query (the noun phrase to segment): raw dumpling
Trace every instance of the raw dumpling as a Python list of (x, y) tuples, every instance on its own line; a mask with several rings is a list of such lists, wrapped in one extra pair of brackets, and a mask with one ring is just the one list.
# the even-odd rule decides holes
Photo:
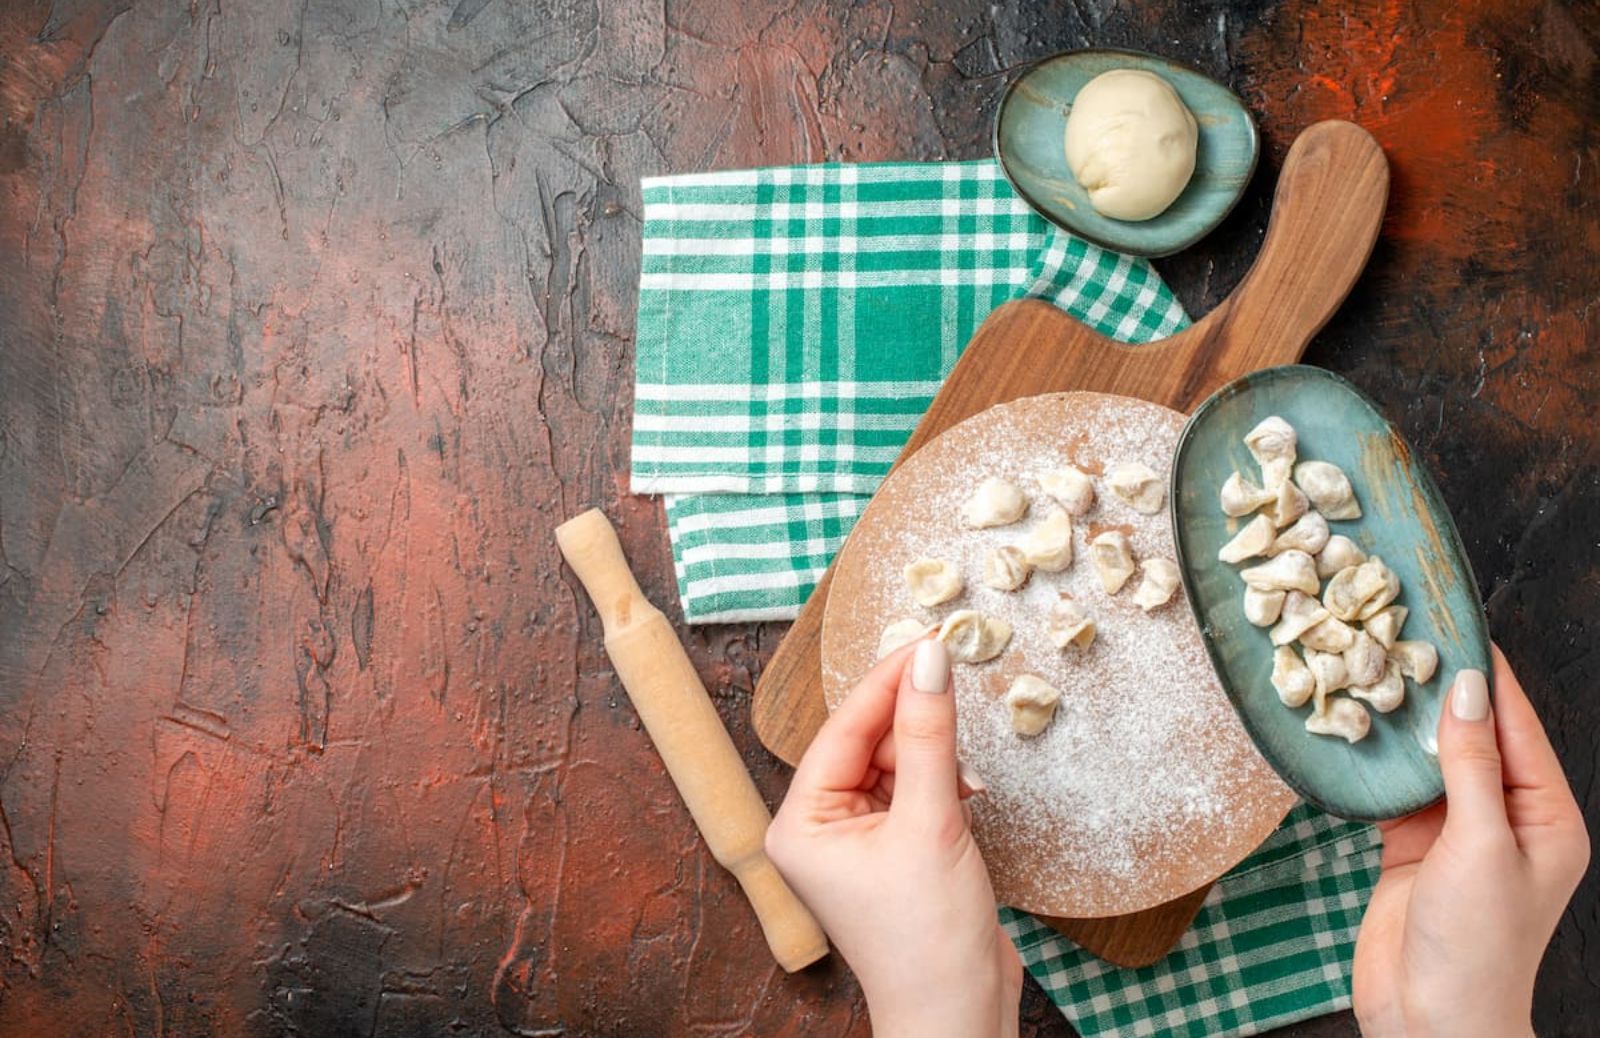
[(1323, 604), (1333, 615), (1347, 621), (1356, 620), (1366, 603), (1386, 588), (1388, 569), (1379, 558), (1374, 557), (1358, 565), (1342, 569), (1330, 579), (1323, 595)]
[(1036, 478), (1042, 490), (1049, 496), (1053, 498), (1071, 515), (1081, 516), (1091, 508), (1095, 499), (1095, 492), (1092, 478), (1075, 467), (1067, 466), (1060, 469), (1038, 474)]
[(1048, 572), (1058, 572), (1065, 569), (1071, 564), (1073, 557), (1072, 526), (1070, 514), (1057, 508), (1027, 534), (1021, 545), (1024, 557), (1029, 564), (1040, 570)]
[(1277, 535), (1276, 528), (1269, 517), (1262, 515), (1254, 518), (1247, 524), (1226, 544), (1218, 551), (1218, 560), (1229, 563), (1237, 563), (1247, 559), (1265, 554), (1271, 547)]
[(1357, 630), (1335, 617), (1327, 616), (1324, 620), (1307, 629), (1299, 636), (1299, 640), (1305, 647), (1323, 652), (1344, 652), (1356, 641)]
[[(1363, 514), (1348, 476), (1336, 465), (1320, 461), (1297, 462), (1298, 434), (1280, 415), (1259, 422), (1243, 439), (1263, 474), (1260, 487), (1236, 470), (1225, 481), (1219, 495), (1223, 513), (1236, 519), (1257, 512), (1218, 552), (1218, 559), (1232, 564), (1266, 555), (1268, 561), (1243, 569), (1245, 618), (1254, 626), (1269, 627), (1274, 650), (1271, 682), (1281, 701), (1291, 708), (1314, 702), (1304, 726), (1309, 733), (1340, 737), (1353, 744), (1370, 734), (1371, 718), (1361, 699), (1383, 714), (1398, 708), (1405, 698), (1404, 676), (1418, 672), (1426, 682), (1437, 669), (1437, 652), (1429, 643), (1398, 641), (1408, 610), (1394, 603), (1400, 592), (1399, 577), (1376, 556), (1369, 558), (1351, 538), (1330, 533), (1329, 520), (1357, 519)], [(1353, 698), (1333, 696), (1345, 688)]]
[(1116, 594), (1136, 570), (1131, 547), (1126, 535), (1118, 531), (1107, 531), (1095, 537), (1090, 544), (1091, 563), (1104, 590), (1109, 594)]
[(1364, 685), (1351, 685), (1348, 694), (1371, 704), (1373, 708), (1382, 713), (1388, 713), (1401, 705), (1404, 699), (1404, 682), (1398, 663), (1389, 659), (1385, 664), (1382, 676), (1375, 682)]
[(1356, 618), (1365, 621), (1392, 603), (1398, 596), (1401, 588), (1398, 576), (1377, 556), (1373, 556), (1367, 564), (1375, 564), (1379, 567), (1384, 582), (1382, 587), (1362, 604)]
[(942, 624), (936, 637), (946, 645), (952, 659), (958, 662), (981, 663), (999, 655), (1011, 638), (1011, 625), (1001, 618), (986, 616), (971, 609), (952, 612)]
[(1236, 470), (1223, 485), (1220, 494), (1221, 507), (1224, 514), (1233, 517), (1241, 517), (1254, 511), (1276, 498), (1276, 491), (1264, 489), (1251, 482)]
[(1281, 590), (1263, 591), (1247, 586), (1244, 593), (1243, 606), (1244, 615), (1251, 624), (1260, 627), (1266, 627), (1276, 623), (1281, 615), (1287, 593)]
[(1363, 629), (1387, 649), (1393, 648), (1409, 611), (1405, 606), (1391, 605), (1377, 612), (1363, 622)]
[(1060, 699), (1060, 691), (1038, 676), (1031, 674), (1022, 674), (1013, 680), (1004, 697), (1006, 704), (1010, 708), (1012, 728), (1020, 736), (1029, 737), (1038, 735), (1051, 723)]
[(1342, 654), (1326, 653), (1315, 650), (1307, 649), (1305, 653), (1305, 661), (1316, 681), (1314, 695), (1319, 711), (1323, 708), (1327, 695), (1346, 687), (1349, 683), (1348, 672)]
[(1315, 595), (1321, 586), (1315, 574), (1315, 566), (1311, 557), (1306, 553), (1297, 549), (1289, 549), (1273, 558), (1269, 562), (1243, 570), (1241, 575), (1247, 585), (1263, 590), (1298, 590), (1308, 595)]
[(882, 631), (875, 659), (882, 659), (908, 643), (917, 640), (935, 628), (921, 620), (907, 617), (890, 624)]
[(1274, 498), (1261, 508), (1261, 513), (1270, 518), (1276, 527), (1285, 527), (1299, 519), (1307, 511), (1308, 503), (1307, 498), (1291, 480), (1286, 479), (1278, 485)]
[(1274, 645), (1285, 645), (1296, 640), (1307, 630), (1327, 619), (1329, 614), (1315, 598), (1298, 590), (1290, 590), (1287, 594), (1281, 610), (1281, 618), (1271, 632), (1271, 640)]
[(1033, 567), (1021, 549), (1011, 546), (1001, 546), (990, 551), (985, 558), (983, 580), (987, 586), (1000, 590), (1010, 591), (1018, 589), (1028, 580)]
[(1046, 617), (1046, 631), (1053, 644), (1059, 649), (1065, 649), (1069, 644), (1085, 650), (1094, 640), (1096, 631), (1095, 623), (1073, 599), (1063, 596), (1052, 605)]
[(1350, 685), (1365, 686), (1375, 684), (1383, 677), (1388, 658), (1384, 647), (1365, 631), (1356, 633), (1352, 642), (1342, 653)]
[(1403, 674), (1420, 684), (1424, 684), (1431, 680), (1437, 670), (1438, 660), (1437, 650), (1431, 643), (1420, 641), (1397, 641), (1389, 651), (1390, 656), (1399, 666)]
[(962, 519), (965, 525), (972, 528), (984, 528), (1007, 525), (1018, 521), (1028, 509), (1027, 499), (1015, 485), (1006, 480), (996, 477), (991, 477), (984, 480), (973, 495), (962, 507)]
[(1325, 579), (1332, 576), (1344, 569), (1358, 565), (1368, 560), (1365, 554), (1349, 537), (1334, 533), (1316, 556), (1318, 577)]
[(1296, 457), (1297, 435), (1293, 427), (1279, 416), (1271, 416), (1262, 421), (1243, 438), (1245, 444), (1262, 469), (1264, 487), (1274, 489), (1287, 480)]
[(1161, 511), (1165, 496), (1165, 487), (1160, 477), (1147, 466), (1139, 462), (1124, 462), (1113, 467), (1107, 475), (1108, 485), (1113, 494), (1140, 512), (1146, 514), (1156, 514)]
[(1180, 582), (1179, 568), (1172, 561), (1160, 558), (1152, 558), (1141, 561), (1140, 566), (1143, 577), (1131, 600), (1147, 613), (1167, 603), (1172, 597)]
[(1330, 538), (1328, 523), (1321, 514), (1314, 510), (1307, 512), (1292, 525), (1278, 535), (1266, 554), (1275, 555), (1292, 548), (1314, 555), (1323, 549)]
[(1315, 679), (1308, 667), (1291, 646), (1285, 645), (1274, 650), (1271, 682), (1284, 705), (1293, 708), (1304, 705), (1312, 696), (1315, 685)]
[(1293, 479), (1317, 510), (1330, 520), (1347, 520), (1359, 518), (1362, 513), (1349, 479), (1339, 467), (1325, 461), (1308, 461), (1295, 465)]
[(932, 607), (948, 602), (961, 594), (964, 584), (962, 576), (953, 564), (945, 560), (932, 558), (924, 558), (907, 565), (902, 572), (914, 600), (921, 606)]
[(1315, 734), (1341, 737), (1351, 744), (1359, 741), (1367, 735), (1370, 729), (1370, 717), (1364, 707), (1350, 699), (1340, 698), (1328, 702), (1323, 710), (1312, 712), (1305, 721), (1305, 731)]

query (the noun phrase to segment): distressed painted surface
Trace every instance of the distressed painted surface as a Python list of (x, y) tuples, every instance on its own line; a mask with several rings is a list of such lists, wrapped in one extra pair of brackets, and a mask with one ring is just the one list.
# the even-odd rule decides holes
[[(1392, 211), (1368, 276), (1309, 354), (1374, 395), (1441, 476), (1502, 641), (1544, 713), (1595, 825), (1597, 573), (1600, 220), (1596, 7), (1575, 3), (1385, 3), (1342, 14), (1311, 3), (1082, 3), (1017, 12), (976, 2), (750, 3), (267, 0), (251, 4), (18, 0), (0, 10), (0, 983), (0, 1031), (11, 1034), (387, 1033), (866, 1034), (864, 1005), (839, 965), (787, 979), (770, 966), (739, 893), (702, 849), (601, 653), (599, 624), (558, 564), (550, 530), (590, 503), (613, 515), (645, 590), (671, 610), (671, 571), (658, 504), (624, 496), (639, 174), (793, 161), (981, 156), (1006, 70), (1058, 48), (1093, 43), (1159, 50), (1223, 75), (1259, 113), (1268, 169), (1217, 234), (1162, 267), (1195, 310), (1237, 281), (1263, 228), (1273, 166), (1300, 125), (1333, 114), (1361, 121), (1387, 147), (1395, 172)], [(780, 631), (754, 626), (685, 634), (695, 660), (765, 793), (775, 802), (786, 780), (747, 728), (747, 694)], [(1542, 974), (1540, 1033), (1580, 1034), (1600, 990), (1600, 926), (1592, 883), (1565, 919)], [(1025, 1001), (1025, 1033), (1066, 1033), (1035, 993)], [(1354, 1033), (1342, 1016), (1293, 1029), (1303, 1035)]]

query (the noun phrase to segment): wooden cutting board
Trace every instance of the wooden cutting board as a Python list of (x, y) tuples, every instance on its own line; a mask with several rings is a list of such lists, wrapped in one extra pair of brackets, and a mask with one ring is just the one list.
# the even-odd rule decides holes
[[(1080, 918), (1126, 915), (1184, 896), (1247, 857), (1275, 830), (1298, 798), (1257, 751), (1222, 687), (1186, 599), (1147, 611), (1132, 601), (1130, 586), (1108, 594), (1090, 563), (1090, 542), (1100, 531), (1120, 531), (1137, 560), (1176, 558), (1173, 526), (1165, 508), (1149, 516), (1101, 487), (1094, 504), (1071, 524), (1076, 563), (1054, 572), (1039, 570), (1014, 591), (986, 587), (978, 578), (978, 563), (994, 547), (1025, 542), (1056, 511), (1037, 486), (1035, 474), (1066, 464), (1101, 476), (1118, 462), (1139, 461), (1158, 471), (1169, 469), (1187, 418), (1169, 407), (1121, 395), (1075, 391), (1039, 394), (992, 406), (926, 443), (880, 485), (835, 559), (820, 648), (824, 699), (835, 710), (876, 661), (882, 624), (906, 614), (920, 624), (968, 608), (1009, 624), (1012, 634), (995, 660), (957, 666), (958, 753), (988, 785), (987, 795), (972, 800), (969, 820), (998, 902), (1039, 915)], [(1032, 503), (1019, 522), (975, 531), (959, 520), (974, 486), (989, 475), (1013, 480)], [(902, 569), (919, 556), (949, 560), (966, 580), (959, 599), (923, 613), (908, 598)], [(1027, 739), (1016, 736), (1004, 698), (1013, 681), (1026, 674), (1042, 679), (1059, 692), (1060, 704), (1046, 730)], [(1092, 645), (1064, 650), (1048, 637), (1044, 617), (1061, 596), (1070, 596), (1097, 624)]]
[[(1280, 173), (1270, 222), (1259, 257), (1236, 290), (1206, 317), (1160, 343), (1131, 347), (1107, 339), (1043, 300), (1018, 300), (996, 309), (977, 331), (900, 455), (900, 461), (952, 425), (997, 403), (1049, 391), (1086, 390), (1140, 397), (1187, 413), (1223, 383), (1253, 370), (1296, 361), (1347, 294), (1371, 254), (1387, 202), (1389, 175), (1382, 149), (1366, 131), (1346, 121), (1327, 121), (1310, 126), (1293, 142)], [(752, 700), (753, 723), (765, 746), (788, 763), (796, 763), (827, 715), (819, 670), (822, 621), (830, 580), (825, 574), (765, 670)], [(1044, 920), (1100, 957), (1121, 965), (1142, 965), (1164, 956), (1186, 929), (1205, 896), (1202, 890), (1134, 915), (1092, 920)]]

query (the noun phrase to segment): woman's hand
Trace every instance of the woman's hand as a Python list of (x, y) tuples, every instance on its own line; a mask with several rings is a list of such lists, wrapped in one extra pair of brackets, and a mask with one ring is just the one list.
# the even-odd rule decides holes
[(886, 658), (867, 675), (821, 729), (799, 765), (786, 798), (766, 836), (768, 855), (814, 913), (860, 979), (878, 1036), (1016, 1035), (1022, 971), (1019, 956), (997, 922), (994, 894), (961, 801), (955, 745), (956, 715), (948, 655), (942, 643), (923, 639)]
[(1495, 667), (1496, 706), (1491, 710), (1483, 674), (1472, 670), (1457, 674), (1441, 717), (1437, 742), (1448, 802), (1383, 826), (1383, 871), (1361, 925), (1354, 965), (1354, 1007), (1364, 1035), (1514, 1036), (1531, 1034), (1531, 1004), (1535, 976), (1548, 940), (1589, 861), (1589, 842), (1583, 821), (1556, 756), (1523, 690), (1496, 648)]

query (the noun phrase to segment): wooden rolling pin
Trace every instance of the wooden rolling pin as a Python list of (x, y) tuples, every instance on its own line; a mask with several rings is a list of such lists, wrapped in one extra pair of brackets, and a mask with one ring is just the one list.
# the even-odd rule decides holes
[(754, 909), (773, 955), (783, 969), (791, 973), (825, 956), (830, 948), (819, 924), (790, 889), (765, 854), (764, 841), (770, 815), (679, 640), (663, 614), (646, 600), (629, 568), (613, 527), (598, 509), (591, 509), (556, 528), (556, 539), (563, 556), (584, 585), (603, 620), (606, 650), (622, 683), (714, 858), (735, 875)]

